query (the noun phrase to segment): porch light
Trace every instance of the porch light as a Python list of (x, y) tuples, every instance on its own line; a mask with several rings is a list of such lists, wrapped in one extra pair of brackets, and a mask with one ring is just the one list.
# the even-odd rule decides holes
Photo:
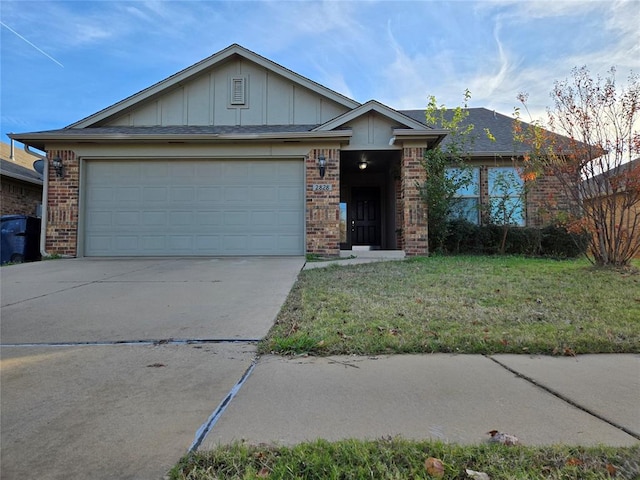
[(326, 159), (324, 155), (320, 155), (318, 158), (319, 173), (321, 178), (324, 178), (326, 170)]
[(367, 168), (368, 164), (366, 160), (361, 160), (358, 165), (359, 169), (361, 170), (365, 170)]
[(62, 160), (59, 156), (56, 156), (52, 161), (52, 165), (57, 177), (63, 177), (64, 175), (64, 168)]

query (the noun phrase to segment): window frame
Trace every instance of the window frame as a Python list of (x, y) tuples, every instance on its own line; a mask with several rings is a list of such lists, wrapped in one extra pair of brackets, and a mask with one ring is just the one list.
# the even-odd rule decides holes
[[(526, 199), (525, 196), (525, 181), (520, 174), (518, 168), (513, 166), (495, 166), (491, 167), (487, 167), (487, 191), (488, 207), (490, 216), (494, 221), (496, 217), (493, 213), (494, 206), (493, 199), (503, 197), (492, 192), (495, 186), (491, 183), (496, 181), (494, 176), (492, 179), (492, 172), (502, 171), (505, 172), (512, 172), (512, 178), (517, 179), (517, 186), (510, 185), (511, 192), (506, 196), (509, 202), (514, 202), (519, 207), (518, 210), (513, 210), (518, 214), (512, 216), (510, 225), (523, 227), (527, 225)], [(504, 222), (493, 223), (499, 225), (504, 225)]]
[[(452, 199), (455, 200), (475, 200), (475, 207), (471, 207), (475, 210), (475, 217), (472, 221), (468, 215), (454, 215), (452, 211), (449, 217), (450, 220), (459, 219), (464, 219), (475, 225), (480, 225), (481, 221), (481, 217), (480, 213), (481, 207), (481, 193), (480, 166), (470, 166), (469, 168), (472, 173), (472, 182), (464, 190), (466, 192), (461, 194), (459, 188)], [(452, 171), (462, 171), (463, 169), (456, 167), (447, 167), (444, 175), (447, 175)], [(462, 211), (471, 212), (471, 209), (465, 209)], [(474, 194), (465, 193), (471, 190)]]

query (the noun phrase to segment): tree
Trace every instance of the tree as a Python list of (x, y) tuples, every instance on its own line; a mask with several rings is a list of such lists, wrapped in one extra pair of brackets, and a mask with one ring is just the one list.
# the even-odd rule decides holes
[[(572, 69), (572, 78), (555, 82), (552, 92), (553, 107), (547, 110), (549, 131), (535, 121), (523, 128), (522, 122), (516, 122), (515, 138), (530, 145), (531, 154), (525, 157), (526, 168), (531, 172), (553, 175), (558, 179), (562, 192), (568, 200), (569, 214), (567, 225), (570, 231), (590, 234), (589, 259), (596, 265), (621, 267), (628, 266), (634, 255), (640, 252), (640, 161), (633, 161), (640, 153), (640, 133), (638, 126), (640, 111), (640, 83), (637, 75), (630, 74), (627, 85), (618, 89), (615, 77), (615, 68), (611, 68), (604, 79), (599, 76), (593, 77), (586, 67)], [(520, 94), (517, 99), (527, 108), (527, 94)]]
[[(426, 123), (430, 125), (436, 125), (449, 131), (446, 139), (443, 143), (425, 152), (423, 163), (426, 173), (426, 180), (421, 189), (423, 198), (427, 206), (429, 251), (434, 252), (442, 251), (449, 231), (448, 223), (455, 205), (455, 198), (456, 192), (468, 186), (473, 181), (472, 173), (468, 163), (474, 138), (474, 125), (465, 121), (469, 114), (467, 108), (471, 96), (470, 91), (465, 90), (463, 106), (452, 109), (448, 109), (443, 105), (438, 106), (436, 98), (431, 95), (426, 112)], [(485, 133), (492, 138), (490, 133), (487, 129)]]
[(531, 185), (531, 181), (526, 183), (519, 168), (505, 171), (498, 170), (493, 176), (489, 178), (489, 200), (486, 206), (486, 214), (490, 224), (500, 225), (502, 230), (501, 240), (499, 249), (500, 255), (505, 253), (507, 236), (509, 231), (512, 226), (520, 225), (520, 219), (524, 219), (524, 208), (526, 197), (526, 191), (525, 186)]

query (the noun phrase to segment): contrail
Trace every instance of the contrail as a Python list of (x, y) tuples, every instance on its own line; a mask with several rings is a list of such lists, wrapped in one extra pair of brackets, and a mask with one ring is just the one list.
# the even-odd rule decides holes
[(28, 44), (47, 57), (53, 61), (57, 64), (64, 68), (64, 65), (48, 54), (31, 42), (14, 30), (2, 22), (0, 20), (0, 24), (13, 33)]

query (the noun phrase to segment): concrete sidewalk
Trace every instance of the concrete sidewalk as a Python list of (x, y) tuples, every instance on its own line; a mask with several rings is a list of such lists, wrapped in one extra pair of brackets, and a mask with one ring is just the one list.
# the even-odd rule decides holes
[(372, 357), (304, 357), (288, 358), (264, 356), (201, 445), (201, 449), (242, 439), (250, 443), (271, 442), (290, 444), (316, 439), (377, 438), (388, 435), (414, 439), (434, 439), (465, 444), (479, 443), (488, 439), (486, 432), (495, 429), (517, 435), (524, 445), (548, 445), (552, 444), (629, 446), (640, 443), (640, 355), (588, 355), (570, 358), (499, 355), (494, 356), (433, 354)]

